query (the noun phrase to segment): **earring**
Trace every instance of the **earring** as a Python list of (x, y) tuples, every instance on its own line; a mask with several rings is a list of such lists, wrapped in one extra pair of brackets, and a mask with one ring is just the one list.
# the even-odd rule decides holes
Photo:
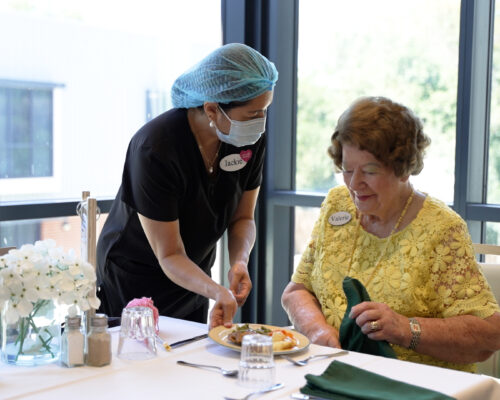
[(214, 122), (212, 120), (209, 122), (209, 126), (212, 128), (216, 127), (215, 126)]

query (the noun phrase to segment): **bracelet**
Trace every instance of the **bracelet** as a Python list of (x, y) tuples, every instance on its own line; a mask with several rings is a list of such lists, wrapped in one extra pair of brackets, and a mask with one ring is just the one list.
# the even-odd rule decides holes
[(410, 350), (415, 350), (415, 349), (418, 345), (420, 340), (421, 330), (421, 326), (419, 322), (414, 318), (409, 318), (410, 328), (410, 330), (412, 334), (412, 336), (410, 344), (408, 348)]

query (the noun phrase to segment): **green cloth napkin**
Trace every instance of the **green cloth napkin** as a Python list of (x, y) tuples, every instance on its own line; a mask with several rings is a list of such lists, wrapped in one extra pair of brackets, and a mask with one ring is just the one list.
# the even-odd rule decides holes
[(371, 301), (369, 296), (363, 284), (356, 279), (349, 277), (345, 277), (343, 281), (343, 289), (347, 299), (348, 304), (339, 331), (340, 341), (342, 349), (350, 350), (363, 353), (393, 358), (397, 358), (394, 351), (387, 341), (377, 341), (370, 339), (362, 332), (360, 327), (356, 324), (355, 319), (350, 318), (349, 315), (352, 307), (364, 301)]
[(455, 399), (442, 393), (409, 384), (382, 376), (350, 365), (339, 361), (335, 360), (329, 366), (322, 375), (318, 376), (310, 374), (305, 375), (307, 383), (301, 390), (302, 393), (306, 394), (334, 400), (399, 400), (403, 399), (422, 400), (436, 400)]

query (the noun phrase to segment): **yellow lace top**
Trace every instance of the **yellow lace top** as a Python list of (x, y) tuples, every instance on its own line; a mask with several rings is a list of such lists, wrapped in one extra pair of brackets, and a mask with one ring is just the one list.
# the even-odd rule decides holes
[[(465, 223), (462, 218), (441, 201), (427, 196), (416, 218), (406, 227), (392, 236), (375, 275), (366, 288), (373, 301), (386, 303), (396, 312), (409, 317), (443, 318), (467, 314), (485, 318), (500, 310), (490, 289), (475, 260), (470, 237)], [(320, 216), (315, 225), (310, 242), (292, 278), (292, 282), (301, 283), (316, 296), (320, 303), (327, 322), (338, 329), (345, 312), (347, 303), (342, 287), (342, 281), (347, 271), (357, 223), (356, 209), (344, 185), (330, 190), (322, 205)], [(351, 268), (350, 276), (358, 279), (364, 284), (369, 278), (385, 246), (386, 239), (368, 233), (361, 226)], [(473, 372), (475, 364), (457, 364), (443, 361), (412, 351), (400, 346), (392, 345), (399, 359)], [(332, 226), (327, 219), (338, 211), (347, 211), (353, 217), (346, 225)]]

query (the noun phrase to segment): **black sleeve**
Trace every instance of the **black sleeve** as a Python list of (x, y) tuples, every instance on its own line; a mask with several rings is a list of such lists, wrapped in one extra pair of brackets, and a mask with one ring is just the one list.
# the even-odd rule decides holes
[(150, 145), (136, 144), (132, 141), (128, 149), (122, 180), (122, 200), (142, 215), (148, 218), (159, 221), (173, 221), (177, 219), (179, 212), (178, 207), (179, 199), (183, 192), (181, 176), (176, 165), (175, 158), (169, 157), (169, 153), (160, 155)]

